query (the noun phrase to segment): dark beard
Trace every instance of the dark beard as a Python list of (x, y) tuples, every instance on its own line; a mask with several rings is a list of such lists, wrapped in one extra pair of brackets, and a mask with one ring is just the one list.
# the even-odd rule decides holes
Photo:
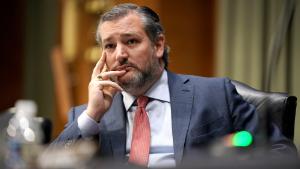
[(126, 80), (128, 81), (118, 82), (118, 83), (125, 91), (129, 93), (133, 93), (137, 90), (144, 87), (145, 85), (146, 84), (151, 83), (155, 80), (158, 75), (160, 67), (159, 63), (154, 61), (153, 63), (153, 60), (145, 70), (136, 69), (136, 71), (135, 76), (130, 79)]

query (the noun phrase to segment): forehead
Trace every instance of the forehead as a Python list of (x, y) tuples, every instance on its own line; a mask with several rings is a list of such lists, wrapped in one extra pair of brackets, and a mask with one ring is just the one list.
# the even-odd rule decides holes
[(145, 30), (144, 32), (144, 27), (141, 16), (139, 14), (133, 13), (129, 13), (129, 14), (125, 16), (115, 20), (110, 21), (106, 21), (101, 24), (99, 28), (98, 32), (102, 38), (102, 41), (118, 36), (127, 35), (131, 35), (131, 34), (135, 35), (139, 35), (142, 36), (146, 35)]

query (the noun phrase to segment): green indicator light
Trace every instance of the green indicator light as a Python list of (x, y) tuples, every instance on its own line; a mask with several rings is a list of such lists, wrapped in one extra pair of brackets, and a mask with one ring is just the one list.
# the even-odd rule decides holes
[(242, 131), (235, 133), (232, 140), (232, 145), (238, 147), (245, 147), (249, 146), (252, 142), (253, 140), (252, 136), (249, 132), (245, 131)]

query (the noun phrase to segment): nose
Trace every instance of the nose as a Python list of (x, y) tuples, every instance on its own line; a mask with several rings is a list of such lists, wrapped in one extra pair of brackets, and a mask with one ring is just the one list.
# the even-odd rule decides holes
[(121, 44), (118, 44), (116, 48), (116, 60), (120, 62), (121, 63), (127, 60), (128, 56), (128, 53), (125, 46)]

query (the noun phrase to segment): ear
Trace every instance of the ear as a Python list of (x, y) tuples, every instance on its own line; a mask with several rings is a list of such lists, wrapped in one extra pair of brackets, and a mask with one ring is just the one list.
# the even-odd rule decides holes
[(162, 58), (164, 52), (165, 44), (165, 36), (162, 34), (160, 34), (154, 45), (155, 45), (155, 50), (157, 59), (158, 58)]

